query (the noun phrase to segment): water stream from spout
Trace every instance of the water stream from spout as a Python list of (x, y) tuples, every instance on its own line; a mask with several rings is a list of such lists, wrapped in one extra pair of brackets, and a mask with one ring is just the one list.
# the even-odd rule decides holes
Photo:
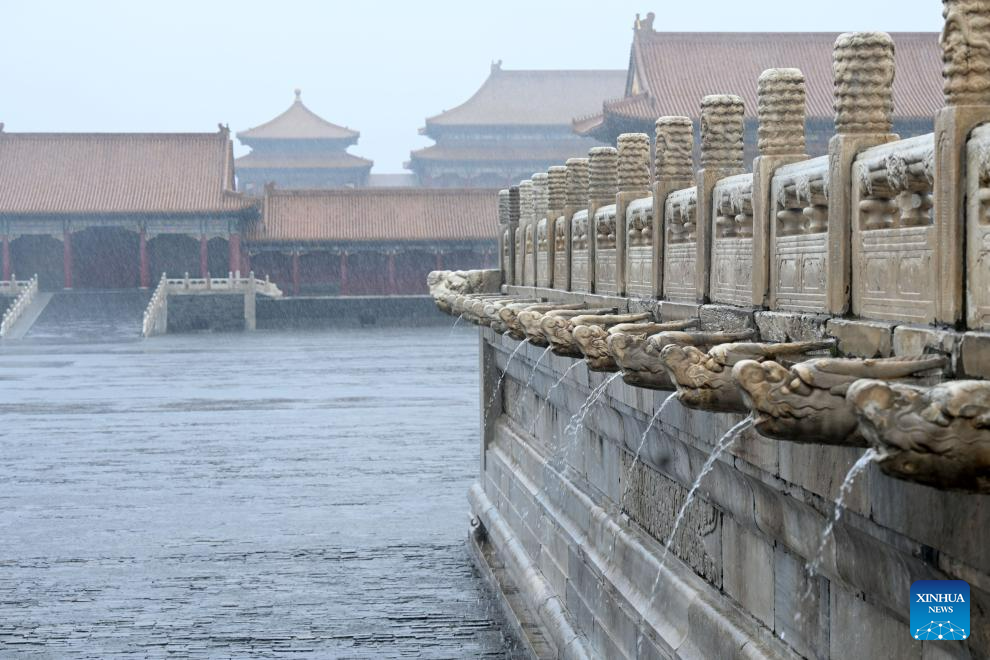
[(452, 337), (455, 330), (464, 317), (462, 312), (455, 320), (450, 329), (448, 333), (447, 340), (448, 340)]
[(550, 395), (565, 379), (571, 371), (583, 362), (579, 360), (575, 360), (552, 385), (548, 390), (545, 397), (546, 403), (541, 408), (534, 420), (530, 433), (534, 435), (538, 423), (541, 418), (544, 411), (550, 404)]
[(703, 480), (714, 467), (717, 461), (743, 431), (752, 426), (753, 420), (750, 416), (735, 425), (723, 435), (706, 461), (688, 492), (686, 497), (675, 518), (667, 541), (664, 546), (664, 551), (660, 559), (655, 579), (650, 592), (650, 598), (643, 615), (644, 619), (638, 636), (636, 657), (641, 657), (643, 637), (643, 629), (646, 625), (645, 618), (653, 607), (665, 564), (668, 558), (677, 533), (686, 516), (687, 510), (695, 498), (698, 490)]
[[(576, 443), (578, 433), (586, 417), (590, 410), (598, 401), (612, 382), (621, 376), (621, 372), (616, 372), (606, 379), (598, 386), (592, 390), (588, 397), (576, 413), (571, 418), (564, 430), (565, 456), (569, 455), (570, 451), (570, 446)], [(570, 442), (567, 441), (568, 436), (572, 436)]]
[[(870, 463), (877, 455), (877, 451), (871, 448), (866, 451), (854, 464), (847, 473), (839, 489), (835, 504), (834, 516), (823, 529), (815, 556), (805, 569), (807, 586), (801, 602), (804, 603), (811, 595), (813, 588), (813, 579), (820, 570), (827, 544), (834, 531), (835, 526), (839, 521), (844, 510), (846, 500), (858, 475), (867, 468)], [(795, 615), (795, 621), (800, 621), (801, 608)]]
[(663, 402), (649, 422), (641, 437), (632, 462), (627, 471), (619, 503), (619, 512), (621, 513), (624, 508), (624, 503), (628, 493), (631, 476), (639, 462), (642, 451), (644, 447), (650, 431), (670, 404), (676, 400), (676, 395), (671, 393)]
[(517, 408), (523, 397), (528, 390), (534, 378), (539, 365), (550, 351), (552, 347), (548, 345), (542, 354), (534, 364), (524, 387), (520, 389), (513, 403), (512, 410)]
[(499, 377), (493, 390), (490, 398), (484, 409), (484, 419), (487, 419), (491, 408), (497, 396), (499, 395), (501, 386), (510, 365), (515, 356), (522, 347), (530, 342), (528, 338), (519, 342), (508, 358), (506, 364)]

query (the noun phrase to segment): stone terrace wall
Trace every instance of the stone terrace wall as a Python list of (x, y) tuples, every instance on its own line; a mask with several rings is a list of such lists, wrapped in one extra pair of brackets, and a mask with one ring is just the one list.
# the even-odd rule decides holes
[[(943, 492), (886, 477), (872, 466), (856, 480), (833, 538), (826, 547), (817, 578), (807, 581), (804, 566), (815, 558), (823, 529), (832, 516), (839, 485), (863, 450), (771, 441), (747, 430), (703, 482), (658, 579), (658, 566), (678, 508), (718, 440), (742, 416), (691, 411), (672, 401), (643, 441), (643, 431), (668, 394), (631, 387), (616, 378), (584, 420), (571, 447), (565, 426), (605, 377), (571, 361), (482, 328), (482, 401), (491, 402), (484, 420), (481, 477), (470, 497), (473, 512), (485, 530), (484, 541), (510, 568), (502, 592), (528, 594), (535, 623), (572, 632), (557, 642), (560, 657), (676, 658), (982, 658), (990, 655), (990, 497)], [(909, 588), (918, 579), (966, 579), (972, 587), (972, 635), (967, 642), (914, 642), (908, 629)], [(548, 605), (536, 614), (540, 602), (561, 605), (556, 618)], [(507, 373), (497, 396), (492, 396), (501, 371)]]

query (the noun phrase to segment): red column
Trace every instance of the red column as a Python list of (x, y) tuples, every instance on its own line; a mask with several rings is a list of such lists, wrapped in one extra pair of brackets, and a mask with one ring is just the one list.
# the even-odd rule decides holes
[(73, 288), (73, 261), (71, 237), (71, 231), (65, 230), (63, 236), (63, 259), (64, 281), (64, 285), (67, 290)]
[(435, 270), (443, 270), (443, 254), (439, 251), (435, 253)]
[(2, 268), (3, 280), (10, 280), (12, 275), (12, 267), (10, 253), (10, 245), (9, 236), (5, 234), (2, 238)]
[(200, 277), (204, 279), (208, 277), (208, 243), (206, 235), (204, 233), (200, 238)]
[(139, 249), (140, 271), (140, 288), (149, 288), (150, 284), (150, 272), (147, 247), (146, 233), (143, 227), (139, 233)]
[(388, 294), (393, 295), (397, 294), (395, 261), (395, 252), (391, 250), (388, 254), (387, 270), (388, 274)]
[(340, 252), (340, 295), (348, 295), (348, 254), (345, 252)]
[(298, 296), (300, 288), (300, 255), (298, 251), (292, 252), (292, 262), (291, 266), (292, 270), (292, 288), (293, 296)]
[(229, 238), (229, 266), (231, 271), (240, 271), (241, 267), (240, 234), (232, 233)]

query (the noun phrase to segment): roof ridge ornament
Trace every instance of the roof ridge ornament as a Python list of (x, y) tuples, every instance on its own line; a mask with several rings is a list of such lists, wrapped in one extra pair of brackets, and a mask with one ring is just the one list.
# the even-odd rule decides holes
[(301, 88), (296, 88), (294, 89), (295, 101), (297, 103), (301, 103)]

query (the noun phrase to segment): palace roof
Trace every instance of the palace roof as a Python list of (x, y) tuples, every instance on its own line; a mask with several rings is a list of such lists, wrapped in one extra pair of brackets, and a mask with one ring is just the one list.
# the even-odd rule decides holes
[(301, 100), (301, 90), (297, 89), (295, 93), (295, 99), (291, 106), (284, 112), (267, 122), (236, 134), (239, 140), (249, 142), (254, 139), (295, 140), (342, 140), (357, 141), (360, 132), (329, 122), (311, 111)]
[(574, 118), (599, 110), (604, 99), (621, 96), (627, 72), (619, 70), (503, 70), (499, 61), (492, 66), (490, 75), (474, 95), (457, 107), (427, 119), (426, 126), (421, 132), (429, 133), (431, 127), (488, 126), (534, 126), (569, 125)]
[(264, 200), (263, 222), (256, 222), (248, 234), (249, 240), (261, 242), (400, 241), (439, 241), (493, 239), (497, 236), (497, 196), (493, 190), (464, 189), (389, 188), (385, 189), (288, 190), (268, 188)]
[[(651, 122), (662, 115), (680, 115), (698, 119), (701, 98), (710, 94), (737, 94), (744, 99), (747, 117), (755, 118), (757, 114), (757, 80), (764, 70), (775, 67), (796, 67), (804, 73), (806, 80), (808, 118), (830, 118), (834, 117), (832, 52), (837, 33), (773, 33), (659, 32), (652, 30), (652, 14), (644, 21), (638, 21), (634, 33), (624, 98), (605, 101), (597, 114), (574, 121), (575, 130), (582, 134), (593, 134), (609, 116)], [(942, 105), (941, 53), (937, 33), (891, 33), (895, 46), (894, 118), (931, 118)]]
[(244, 211), (253, 203), (235, 192), (232, 147), (228, 130), (224, 127), (215, 133), (6, 133), (0, 123), (0, 215), (33, 214), (211, 214)]
[(235, 163), (237, 170), (256, 169), (371, 169), (373, 161), (353, 155), (344, 151), (331, 151), (327, 150), (310, 153), (294, 154), (284, 154), (253, 151), (236, 159)]
[(562, 162), (571, 157), (585, 157), (589, 149), (601, 144), (593, 140), (571, 140), (567, 142), (537, 141), (527, 141), (523, 144), (509, 144), (505, 141), (498, 143), (474, 142), (464, 145), (452, 144), (448, 142), (429, 146), (412, 152), (412, 158), (421, 160), (455, 162), (532, 162), (536, 163), (551, 162)]

